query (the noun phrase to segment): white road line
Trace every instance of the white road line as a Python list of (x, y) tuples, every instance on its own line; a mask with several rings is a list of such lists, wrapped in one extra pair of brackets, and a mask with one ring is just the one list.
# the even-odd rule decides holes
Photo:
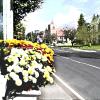
[(55, 49), (55, 50), (64, 52), (68, 52), (72, 53), (73, 52), (63, 50)]
[(78, 93), (72, 88), (67, 84), (59, 77), (55, 74), (53, 74), (55, 78), (59, 81), (67, 88), (77, 97), (81, 100), (85, 100), (82, 96), (78, 95), (80, 94)]
[(72, 58), (64, 57), (60, 56), (60, 57), (71, 60), (71, 61), (76, 62), (82, 64), (93, 67), (93, 68), (100, 69), (100, 67), (99, 67), (86, 63), (75, 60), (71, 59)]

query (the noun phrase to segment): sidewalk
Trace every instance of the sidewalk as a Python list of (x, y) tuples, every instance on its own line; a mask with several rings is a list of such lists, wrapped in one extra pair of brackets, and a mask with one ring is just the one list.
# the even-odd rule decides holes
[(42, 93), (40, 97), (39, 96), (39, 100), (72, 100), (72, 98), (62, 89), (59, 85), (55, 83), (54, 85), (49, 85), (41, 88), (41, 93)]
[[(70, 96), (58, 85), (57, 86), (56, 82), (52, 85), (48, 85), (44, 87), (42, 87), (40, 88), (41, 92), (41, 96), (39, 96), (38, 100), (72, 100)], [(2, 96), (3, 97), (5, 93), (5, 89), (6, 81), (2, 75), (0, 75), (0, 100), (2, 100)], [(27, 100), (27, 97), (22, 97), (25, 99), (23, 100)], [(29, 100), (34, 100), (30, 98)], [(17, 100), (19, 100), (18, 98)]]

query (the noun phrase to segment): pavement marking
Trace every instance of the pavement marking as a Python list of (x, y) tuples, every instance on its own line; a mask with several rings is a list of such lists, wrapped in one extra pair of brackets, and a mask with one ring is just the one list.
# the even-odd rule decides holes
[(76, 96), (80, 99), (78, 100), (86, 100), (81, 96), (80, 96), (78, 92), (77, 92), (67, 84), (63, 81), (60, 77), (53, 73), (54, 77), (59, 81), (67, 88)]
[[(100, 67), (96, 66), (86, 63), (75, 60), (72, 59), (67, 57), (63, 57), (63, 58), (68, 59), (74, 62), (76, 62), (82, 64), (93, 67), (93, 68), (100, 69)], [(61, 55), (60, 57), (62, 57)]]
[(73, 53), (70, 51), (60, 50), (58, 49), (53, 49), (59, 51), (68, 52)]

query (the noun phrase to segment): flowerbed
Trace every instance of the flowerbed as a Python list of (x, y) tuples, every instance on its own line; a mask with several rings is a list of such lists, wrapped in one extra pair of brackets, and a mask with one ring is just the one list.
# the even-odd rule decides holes
[[(44, 44), (33, 43), (29, 41), (19, 40), (14, 39), (12, 40), (4, 40), (6, 41), (0, 40), (0, 56), (1, 74), (7, 79), (7, 83), (8, 91), (13, 92), (11, 91), (18, 92), (22, 92), (23, 90), (27, 91), (33, 89), (39, 89), (39, 87), (44, 86), (48, 84), (52, 84), (53, 82), (53, 80), (52, 73), (56, 72), (53, 64), (54, 60), (53, 55), (54, 55), (54, 51), (50, 48), (48, 48), (48, 46)], [(8, 94), (7, 92), (6, 95)]]

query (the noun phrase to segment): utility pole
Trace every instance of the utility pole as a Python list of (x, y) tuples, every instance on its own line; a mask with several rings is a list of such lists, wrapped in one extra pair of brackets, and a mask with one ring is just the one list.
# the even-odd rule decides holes
[(13, 17), (12, 4), (12, 0), (3, 0), (3, 38), (4, 40), (9, 39), (13, 39)]

